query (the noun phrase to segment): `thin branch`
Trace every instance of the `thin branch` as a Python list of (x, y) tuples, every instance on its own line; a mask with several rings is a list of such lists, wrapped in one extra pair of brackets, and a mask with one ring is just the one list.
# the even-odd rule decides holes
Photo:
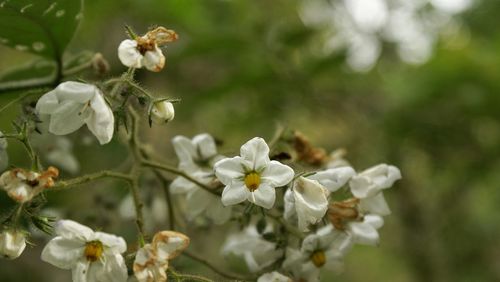
[(183, 255), (188, 257), (195, 261), (196, 261), (204, 265), (209, 268), (216, 273), (226, 278), (241, 281), (251, 281), (256, 279), (253, 277), (242, 277), (235, 275), (227, 273), (226, 272), (221, 270), (210, 263), (209, 261), (199, 257), (187, 251), (183, 251), (182, 254)]
[(215, 282), (212, 280), (198, 275), (182, 274), (175, 271), (171, 268), (168, 269), (168, 270), (171, 276), (172, 275), (176, 281), (185, 281), (183, 280), (190, 281), (211, 282)]
[(130, 182), (134, 179), (128, 174), (107, 170), (96, 173), (86, 175), (67, 180), (57, 181), (55, 185), (47, 191), (57, 191), (64, 190), (76, 185), (80, 185), (100, 179), (105, 178), (112, 178), (119, 179)]

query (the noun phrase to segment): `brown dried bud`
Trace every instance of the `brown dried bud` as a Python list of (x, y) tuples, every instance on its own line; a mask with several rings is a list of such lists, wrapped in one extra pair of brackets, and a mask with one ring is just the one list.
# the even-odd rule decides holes
[(304, 135), (299, 132), (295, 132), (294, 135), (293, 144), (294, 148), (297, 153), (298, 160), (305, 162), (311, 165), (318, 166), (323, 165), (327, 161), (328, 157), (326, 151), (322, 148), (317, 147), (313, 147)]
[(97, 75), (102, 76), (109, 72), (110, 68), (110, 66), (106, 59), (105, 59), (101, 53), (96, 53), (93, 57), (91, 62), (93, 70), (94, 70)]

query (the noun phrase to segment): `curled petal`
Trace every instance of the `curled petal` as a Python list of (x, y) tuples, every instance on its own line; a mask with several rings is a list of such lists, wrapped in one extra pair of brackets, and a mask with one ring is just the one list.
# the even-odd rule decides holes
[(162, 231), (155, 234), (153, 238), (152, 244), (152, 248), (156, 251), (158, 259), (169, 260), (177, 256), (188, 246), (190, 241), (188, 237), (182, 233), (171, 231)]
[(165, 58), (161, 50), (156, 46), (155, 45), (155, 49), (151, 51), (146, 51), (143, 58), (142, 62), (144, 66), (145, 67), (149, 70), (154, 72), (158, 72), (162, 70), (165, 65)]
[(112, 110), (110, 108), (99, 91), (90, 102), (90, 106), (93, 110), (89, 116), (85, 121), (90, 131), (96, 136), (99, 141), (101, 145), (108, 143), (112, 139), (114, 130), (114, 118)]
[(140, 53), (137, 48), (137, 41), (128, 39), (123, 41), (122, 41), (118, 48), (118, 56), (123, 65), (128, 66), (126, 67), (141, 68), (142, 66), (142, 61), (143, 57)]

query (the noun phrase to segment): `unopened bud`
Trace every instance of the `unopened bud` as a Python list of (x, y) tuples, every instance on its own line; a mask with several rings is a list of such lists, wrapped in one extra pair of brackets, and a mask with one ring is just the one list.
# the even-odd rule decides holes
[(25, 234), (19, 231), (11, 230), (4, 230), (0, 235), (0, 255), (5, 258), (12, 259), (19, 257), (24, 250), (26, 246)]
[(101, 53), (97, 53), (93, 56), (92, 61), (92, 67), (96, 74), (100, 76), (104, 75), (109, 72), (110, 68), (110, 66), (106, 59), (105, 59)]
[(152, 121), (156, 124), (163, 124), (168, 122), (174, 119), (175, 113), (174, 107), (172, 103), (167, 101), (165, 101), (155, 102), (151, 110), (150, 117)]

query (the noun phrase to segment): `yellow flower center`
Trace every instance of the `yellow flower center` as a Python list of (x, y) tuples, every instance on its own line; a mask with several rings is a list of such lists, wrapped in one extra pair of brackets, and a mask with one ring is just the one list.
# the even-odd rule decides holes
[(88, 261), (93, 262), (94, 262), (100, 258), (102, 254), (103, 250), (103, 244), (99, 241), (95, 240), (97, 241), (91, 241), (87, 243), (86, 244), (84, 252), (84, 256), (86, 257)]
[(246, 186), (249, 190), (251, 192), (255, 191), (259, 186), (261, 182), (261, 180), (260, 175), (256, 172), (251, 172), (247, 174), (244, 179), (244, 182)]
[(314, 265), (319, 268), (320, 267), (322, 267), (326, 262), (326, 257), (324, 251), (320, 250), (317, 250), (313, 252), (310, 258)]

